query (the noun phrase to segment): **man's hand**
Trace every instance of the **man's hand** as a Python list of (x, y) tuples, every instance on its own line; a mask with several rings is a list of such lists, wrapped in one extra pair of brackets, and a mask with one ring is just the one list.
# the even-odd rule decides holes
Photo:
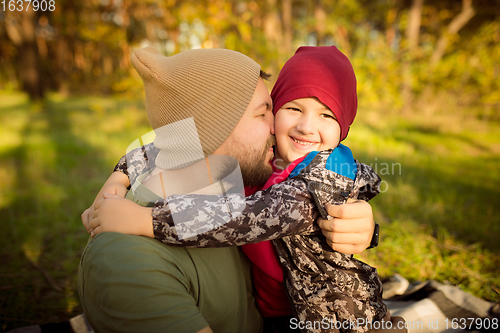
[(89, 225), (92, 230), (92, 237), (103, 232), (117, 232), (125, 234), (137, 235), (141, 235), (150, 237), (154, 237), (152, 221), (152, 208), (143, 207), (133, 202), (118, 195), (105, 193), (103, 196), (104, 199), (94, 205), (95, 210), (90, 221)]
[(127, 176), (120, 172), (114, 172), (108, 179), (103, 186), (97, 195), (92, 205), (83, 212), (81, 216), (82, 222), (88, 233), (92, 233), (92, 229), (90, 226), (90, 221), (92, 220), (92, 216), (94, 212), (96, 203), (100, 203), (104, 199), (103, 195), (106, 193), (117, 195), (123, 198), (127, 193), (127, 188), (130, 184)]
[(326, 238), (327, 242), (333, 250), (347, 254), (357, 254), (363, 252), (370, 244), (374, 230), (375, 222), (374, 224), (372, 209), (369, 203), (365, 201), (349, 199), (346, 204), (340, 205), (336, 205), (326, 204), (325, 208), (330, 216), (335, 218), (327, 220), (318, 217), (317, 222)]

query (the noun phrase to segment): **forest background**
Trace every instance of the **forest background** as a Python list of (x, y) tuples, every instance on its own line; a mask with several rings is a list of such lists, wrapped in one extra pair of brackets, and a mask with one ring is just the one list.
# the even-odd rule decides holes
[(79, 260), (88, 237), (80, 222), (80, 213), (91, 204), (98, 190), (130, 143), (150, 130), (144, 110), (142, 82), (130, 63), (130, 54), (134, 49), (152, 45), (168, 56), (192, 48), (228, 48), (247, 54), (273, 75), (269, 83), (270, 88), (285, 61), (302, 45), (335, 45), (350, 58), (358, 79), (359, 113), (346, 142), (358, 159), (373, 166), (384, 179), (383, 193), (372, 201), (376, 220), (382, 225), (381, 244), (376, 250), (365, 251), (360, 257), (378, 268), (381, 275), (387, 277), (397, 272), (412, 281), (435, 280), (460, 287), (476, 296), (495, 302), (500, 301), (500, 216), (500, 172), (500, 2), (493, 0), (290, 0), (220, 1), (155, 0), (15, 1), (0, 1), (0, 329), (4, 332), (16, 327), (62, 321), (82, 312), (76, 289), (76, 274)]

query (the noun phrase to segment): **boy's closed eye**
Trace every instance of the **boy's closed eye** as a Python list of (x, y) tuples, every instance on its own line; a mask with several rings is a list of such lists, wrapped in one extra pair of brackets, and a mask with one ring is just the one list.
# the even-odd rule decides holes
[[(320, 116), (324, 118), (336, 120), (337, 122), (337, 119), (333, 112), (324, 112), (326, 113), (321, 113)], [(286, 106), (282, 109), (289, 110), (294, 112), (298, 112), (302, 113), (303, 111), (299, 107), (293, 106)]]
[(337, 121), (337, 119), (335, 115), (327, 113), (325, 113), (321, 114), (322, 117), (332, 119)]

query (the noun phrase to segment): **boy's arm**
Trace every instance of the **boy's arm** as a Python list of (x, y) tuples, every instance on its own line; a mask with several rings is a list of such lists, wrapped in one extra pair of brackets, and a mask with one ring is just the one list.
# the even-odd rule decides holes
[[(327, 219), (327, 216), (322, 216), (316, 221), (321, 228), (322, 232), (331, 248), (339, 252), (349, 254), (357, 254), (362, 252), (370, 246), (375, 229), (375, 223), (373, 219), (373, 213), (370, 204), (366, 202), (371, 199), (380, 192), (381, 179), (371, 167), (358, 161), (355, 161), (357, 170), (356, 178), (350, 192), (349, 199), (346, 204), (340, 205), (331, 205), (331, 196), (327, 193), (332, 193), (332, 191), (320, 191), (314, 190), (313, 195), (317, 201), (317, 204), (325, 207), (325, 213), (334, 218)], [(305, 174), (304, 177), (314, 181), (319, 181), (331, 177), (325, 169), (318, 169), (319, 173)]]
[(152, 166), (150, 161), (154, 161), (159, 150), (151, 143), (132, 150), (125, 155), (122, 156), (116, 165), (112, 174), (105, 183), (97, 195), (92, 205), (82, 213), (81, 217), (83, 225), (89, 233), (93, 233), (93, 229), (90, 225), (93, 218), (96, 207), (96, 204), (101, 205), (105, 193), (124, 198), (131, 183), (129, 179), (135, 180), (141, 174), (151, 169)]
[(123, 173), (128, 176), (131, 184), (135, 184), (134, 183), (137, 177), (154, 168), (155, 166), (154, 162), (159, 151), (159, 149), (155, 147), (153, 143), (151, 143), (132, 150), (122, 157), (115, 167), (114, 171), (118, 171)]
[(191, 247), (219, 247), (240, 245), (274, 239), (294, 234), (309, 233), (319, 229), (313, 223), (318, 214), (311, 197), (304, 182), (296, 179), (289, 179), (268, 189), (245, 198), (238, 194), (228, 194), (224, 196), (208, 195), (174, 195), (155, 204), (152, 210), (115, 196), (108, 196), (94, 212), (94, 218), (90, 224), (96, 233), (111, 231), (149, 236), (153, 232), (156, 239), (167, 244), (179, 245)]
[[(322, 195), (322, 201), (310, 194), (311, 179), (342, 188), (346, 185), (351, 188), (351, 197), (358, 197), (368, 200), (378, 193), (378, 185), (381, 179), (367, 166), (357, 162), (358, 175), (354, 183), (346, 183), (346, 177), (339, 179), (336, 174), (321, 167), (314, 167), (303, 174), (311, 177), (298, 177), (286, 180), (252, 196), (246, 198), (246, 202), (240, 203), (236, 200), (223, 200), (213, 201), (209, 198), (178, 196), (169, 197), (167, 203), (157, 203), (153, 209), (153, 226), (156, 238), (166, 243), (200, 247), (213, 247), (231, 245), (239, 245), (274, 239), (295, 234), (309, 233), (318, 230), (313, 223), (318, 214), (317, 204), (325, 205), (329, 215), (335, 218), (335, 238), (330, 243), (344, 253), (359, 253), (368, 247), (374, 230), (373, 216), (370, 205), (363, 201), (350, 200), (346, 205), (338, 205), (346, 201), (344, 197), (333, 191), (327, 195)], [(221, 217), (230, 215), (226, 207), (232, 207), (236, 211), (241, 211), (241, 215), (234, 214), (225, 220)], [(325, 224), (324, 233), (330, 233), (330, 227)], [(239, 210), (238, 204), (245, 207)]]
[(157, 202), (153, 208), (153, 227), (155, 238), (165, 243), (194, 247), (209, 247), (236, 246), (284, 237), (289, 235), (309, 233), (319, 229), (314, 223), (318, 213), (305, 183), (297, 179), (288, 179), (283, 182), (245, 198), (237, 194), (228, 194), (224, 196), (186, 195), (175, 195), (170, 197), (164, 202)]
[[(174, 223), (169, 205), (174, 205), (174, 210), (179, 211), (179, 206), (174, 203), (184, 203), (185, 196), (173, 196), (168, 198), (169, 202), (157, 202), (153, 210), (140, 206), (129, 201), (121, 204), (124, 199), (107, 200), (105, 207), (94, 214), (95, 220), (92, 226), (97, 227), (102, 223), (104, 227), (95, 232), (112, 231), (151, 236), (153, 228), (157, 239), (166, 243), (197, 247), (214, 247), (238, 245), (282, 237), (287, 235), (311, 232), (315, 229), (313, 223), (317, 214), (305, 182), (298, 182), (292, 179), (280, 184), (282, 191), (275, 184), (274, 191), (263, 196), (247, 198), (247, 201), (253, 200), (254, 209), (250, 201), (241, 214), (234, 218), (230, 224), (224, 224), (220, 217), (228, 214), (228, 209), (222, 209), (217, 215), (212, 212), (228, 206), (227, 197), (220, 200), (212, 200), (191, 201), (189, 206), (182, 204), (180, 210), (191, 211), (191, 221), (198, 221), (205, 229), (197, 227), (193, 231), (193, 226), (185, 223)], [(336, 218), (332, 220), (318, 220), (324, 234), (332, 248), (343, 253), (359, 253), (366, 249), (374, 229), (373, 217), (370, 205), (364, 201), (340, 205), (327, 205), (328, 214)], [(263, 231), (272, 224), (284, 226), (275, 232)], [(186, 238), (187, 235), (199, 235), (208, 238), (201, 241), (191, 238)], [(287, 207), (294, 207), (295, 216), (288, 214)], [(233, 204), (241, 205), (241, 200), (233, 197)], [(274, 212), (273, 219), (269, 219), (268, 212)], [(280, 203), (279, 198), (290, 199)], [(108, 218), (103, 217), (106, 210)], [(190, 221), (184, 216), (183, 221)], [(122, 230), (128, 225), (129, 230)], [(247, 212), (254, 214), (246, 216)], [(128, 219), (131, 223), (124, 223)], [(268, 202), (275, 203), (269, 206)], [(176, 236), (178, 231), (181, 237)], [(205, 213), (212, 210), (209, 214)]]
[[(197, 247), (216, 247), (255, 242), (271, 239), (272, 232), (262, 232), (267, 226), (263, 228), (259, 225), (259, 215), (254, 215), (245, 222), (245, 214), (252, 211), (250, 205), (231, 224), (227, 224), (201, 234), (198, 241), (191, 238), (185, 239), (179, 239), (175, 223), (167, 203), (156, 203), (154, 209), (140, 206), (129, 200), (109, 195), (104, 196), (110, 198), (102, 201), (102, 205), (94, 215), (95, 219), (92, 223), (96, 233), (111, 231), (155, 237), (159, 240), (167, 243)], [(317, 222), (332, 249), (342, 253), (352, 254), (363, 252), (369, 245), (374, 229), (374, 223), (371, 206), (367, 202), (357, 200), (341, 205), (326, 204), (327, 213), (334, 218), (329, 220), (318, 218)], [(290, 234), (299, 233), (303, 229), (305, 233), (314, 229), (313, 220), (318, 214), (313, 206), (311, 198), (301, 203), (302, 208), (307, 208), (308, 213), (300, 208), (300, 204), (293, 195), (300, 195), (295, 186), (291, 185), (283, 188), (288, 191), (289, 205), (280, 205), (277, 200), (274, 208), (267, 207), (267, 212), (275, 212), (275, 220), (260, 220), (263, 223), (289, 223), (288, 228), (278, 229), (273, 238), (287, 235), (287, 230)], [(302, 222), (294, 226), (295, 221), (287, 221), (287, 210), (290, 205), (294, 205), (296, 216), (302, 216)], [(206, 214), (207, 210), (193, 209), (201, 215), (200, 225), (208, 225), (210, 218), (216, 215)], [(257, 210), (259, 205), (266, 207), (266, 198), (274, 196), (272, 191), (267, 194), (253, 201)], [(245, 225), (248, 221), (255, 223), (253, 227)], [(178, 202), (182, 202), (182, 196), (177, 196)], [(283, 214), (281, 219), (276, 219), (279, 214)], [(287, 180), (280, 185), (286, 185)], [(235, 228), (234, 234), (230, 228)], [(182, 234), (182, 225), (179, 226)], [(227, 215), (227, 210), (222, 213)], [(262, 214), (267, 215), (264, 210)], [(153, 224), (155, 231), (153, 234)]]

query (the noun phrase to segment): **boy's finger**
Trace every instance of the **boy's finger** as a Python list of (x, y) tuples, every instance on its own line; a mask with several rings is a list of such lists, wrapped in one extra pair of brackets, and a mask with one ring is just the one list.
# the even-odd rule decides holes
[(88, 231), (89, 222), (90, 218), (89, 219), (90, 212), (90, 208), (87, 208), (81, 215), (81, 219), (84, 226), (87, 230)]
[(368, 231), (372, 231), (374, 227), (374, 224), (370, 224), (364, 219), (349, 219), (348, 221), (336, 218), (329, 220), (325, 220), (321, 218), (317, 218), (317, 223), (323, 231), (324, 230), (336, 233), (363, 233)]
[(103, 196), (105, 199), (116, 198), (123, 199), (123, 197), (116, 194), (106, 193), (104, 193)]
[(92, 232), (92, 237), (94, 237), (100, 233), (101, 233), (101, 227), (99, 226), (95, 228)]
[(103, 198), (99, 198), (99, 200), (96, 199), (93, 205), (94, 211), (98, 209), (99, 209), (99, 208), (104, 200)]
[(359, 245), (353, 244), (343, 244), (329, 243), (329, 245), (334, 251), (345, 254), (358, 254), (362, 253), (365, 249), (364, 247)]
[(95, 217), (91, 219), (89, 225), (89, 229), (92, 230), (97, 226), (97, 217)]
[(326, 232), (326, 231), (322, 234), (329, 240), (335, 244), (363, 244), (367, 242), (366, 237), (364, 234), (360, 233), (346, 233), (330, 232)]

